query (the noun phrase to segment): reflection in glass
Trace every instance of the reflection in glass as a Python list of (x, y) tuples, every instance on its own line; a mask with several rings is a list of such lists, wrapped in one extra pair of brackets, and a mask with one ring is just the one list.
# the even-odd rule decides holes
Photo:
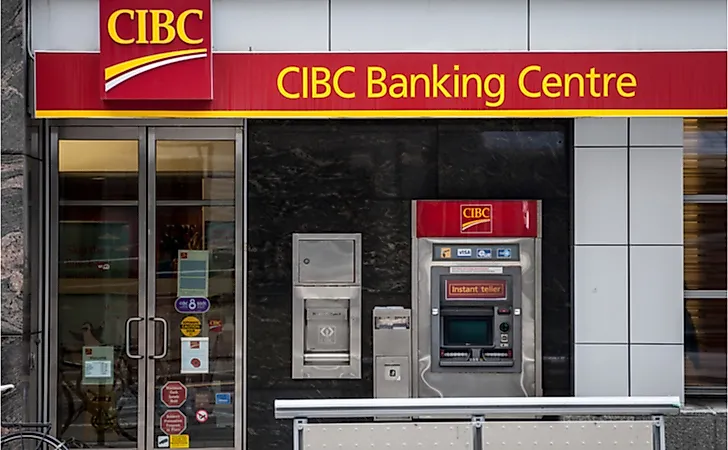
[(684, 195), (726, 195), (727, 160), (726, 153), (727, 140), (726, 135), (726, 119), (684, 119), (684, 161), (683, 165), (684, 181)]
[(728, 312), (726, 299), (687, 299), (685, 313), (685, 362), (686, 386), (717, 387), (725, 387), (727, 380), (727, 366), (726, 329), (727, 323), (726, 319)]
[[(58, 235), (58, 318), (56, 332), (58, 357), (57, 434), (63, 440), (80, 441), (91, 447), (135, 447), (137, 443), (137, 417), (139, 401), (138, 362), (127, 357), (125, 350), (125, 324), (127, 319), (138, 315), (139, 299), (138, 248), (138, 206), (103, 206), (104, 200), (136, 200), (138, 179), (137, 162), (138, 147), (136, 141), (59, 141), (60, 198)], [(65, 205), (67, 200), (85, 200), (99, 202), (94, 206)], [(139, 353), (135, 332), (131, 341), (132, 353)]]
[(728, 211), (725, 204), (699, 204), (686, 203), (684, 207), (684, 255), (685, 285), (687, 290), (725, 290), (727, 286), (727, 229), (728, 224), (727, 219)]
[(157, 141), (157, 200), (234, 200), (234, 179), (235, 145), (234, 141)]
[(109, 140), (60, 140), (59, 145), (59, 184), (60, 198), (67, 201), (76, 200), (102, 200), (106, 201), (115, 200), (136, 200), (138, 196), (138, 183), (139, 149), (137, 141)]

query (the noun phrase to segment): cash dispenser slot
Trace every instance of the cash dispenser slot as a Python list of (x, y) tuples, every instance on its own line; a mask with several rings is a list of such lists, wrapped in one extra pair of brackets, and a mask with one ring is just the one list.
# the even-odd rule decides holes
[(303, 358), (306, 365), (335, 365), (350, 364), (350, 346), (349, 337), (350, 333), (349, 314), (350, 301), (346, 299), (305, 299), (306, 318), (305, 327), (305, 352)]

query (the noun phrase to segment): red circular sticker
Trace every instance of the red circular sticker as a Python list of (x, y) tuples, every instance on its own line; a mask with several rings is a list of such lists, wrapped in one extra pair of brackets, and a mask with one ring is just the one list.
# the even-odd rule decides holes
[(198, 368), (200, 367), (201, 363), (199, 359), (197, 358), (192, 358), (190, 362), (193, 367)]
[(201, 409), (197, 411), (195, 415), (196, 419), (199, 423), (204, 423), (208, 420), (209, 416), (207, 411), (203, 409)]

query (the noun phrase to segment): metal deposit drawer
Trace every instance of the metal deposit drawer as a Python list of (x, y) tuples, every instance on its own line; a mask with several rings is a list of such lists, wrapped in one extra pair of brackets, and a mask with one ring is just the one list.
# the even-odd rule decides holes
[(349, 299), (306, 299), (306, 313), (305, 352), (310, 353), (349, 353)]

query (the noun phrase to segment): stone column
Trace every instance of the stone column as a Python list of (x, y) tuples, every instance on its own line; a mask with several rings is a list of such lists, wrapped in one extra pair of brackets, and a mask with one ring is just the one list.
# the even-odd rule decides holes
[(29, 374), (29, 344), (28, 333), (30, 329), (28, 296), (25, 287), (27, 270), (25, 245), (28, 213), (24, 187), (27, 170), (33, 159), (28, 154), (26, 100), (26, 66), (25, 11), (23, 0), (2, 0), (1, 5), (2, 39), (1, 84), (2, 100), (1, 145), (1, 213), (0, 281), (2, 292), (1, 302), (2, 314), (1, 328), (2, 336), (2, 384), (16, 384), (16, 391), (2, 397), (2, 421), (15, 421), (23, 419), (28, 402)]

